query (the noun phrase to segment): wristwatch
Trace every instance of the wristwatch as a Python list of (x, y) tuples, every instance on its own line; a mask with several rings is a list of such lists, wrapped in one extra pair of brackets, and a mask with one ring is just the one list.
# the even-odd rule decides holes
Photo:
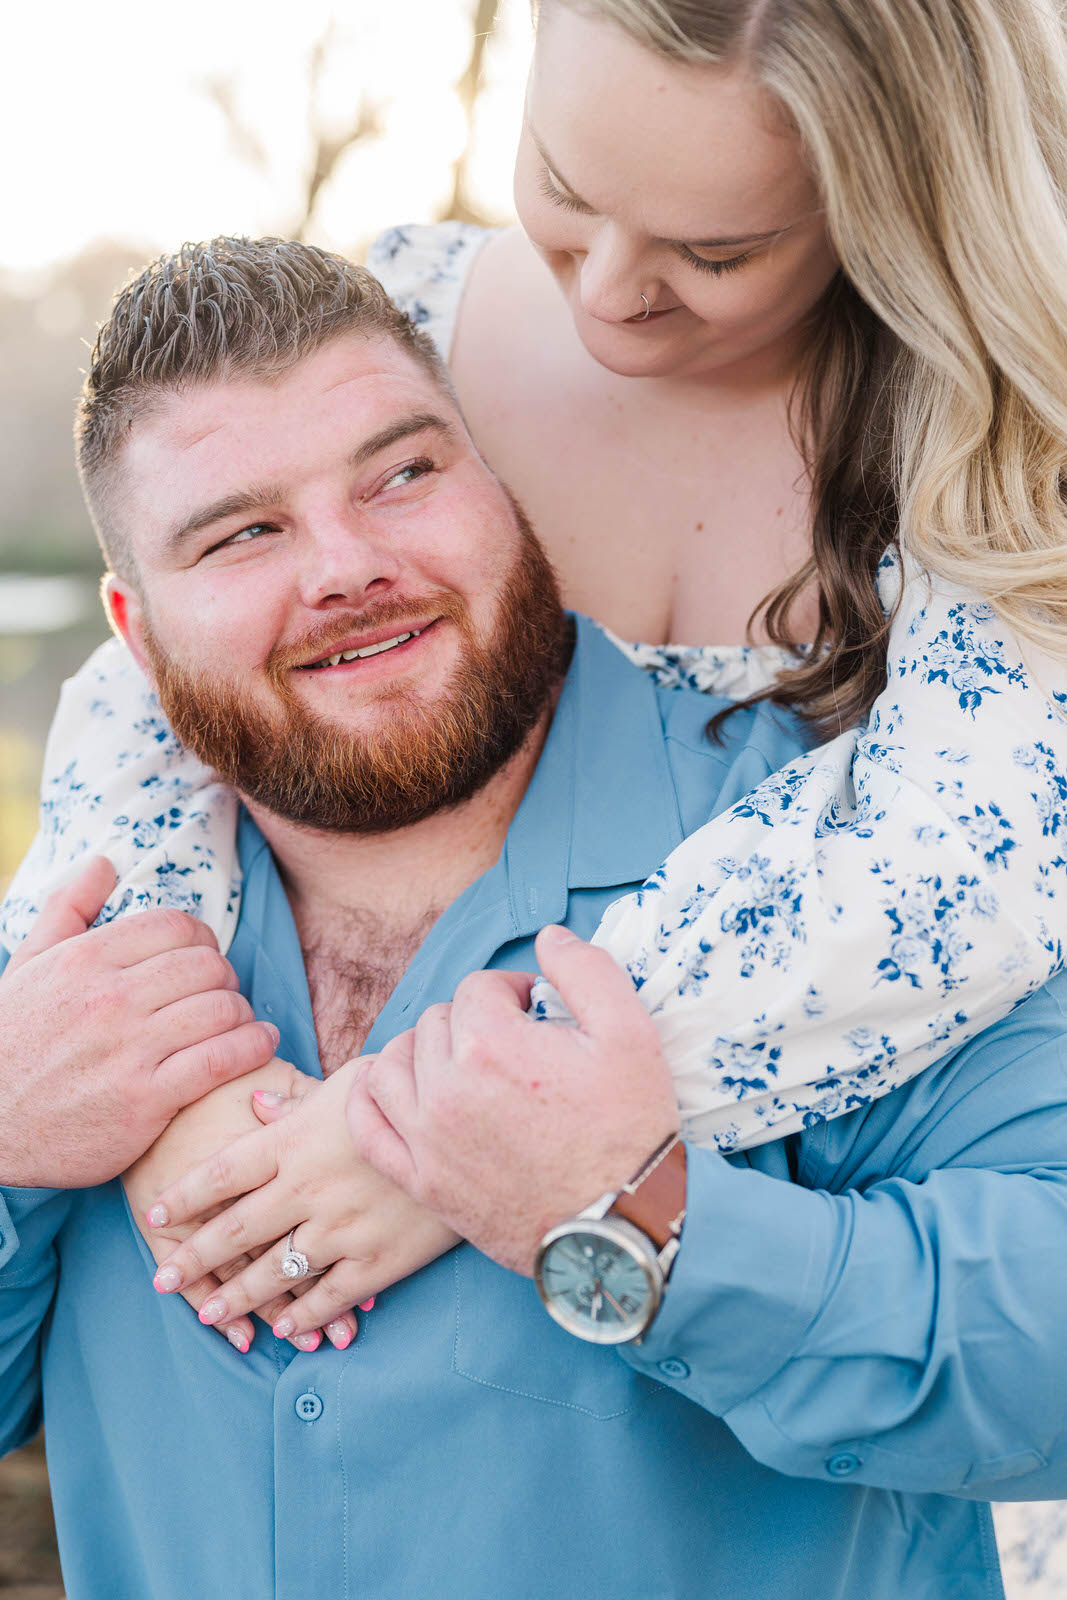
[(534, 1267), (535, 1283), (549, 1315), (574, 1336), (600, 1345), (639, 1341), (656, 1316), (679, 1244), (686, 1204), (686, 1150), (677, 1133), (659, 1147), (630, 1182), (548, 1231), (540, 1243)]

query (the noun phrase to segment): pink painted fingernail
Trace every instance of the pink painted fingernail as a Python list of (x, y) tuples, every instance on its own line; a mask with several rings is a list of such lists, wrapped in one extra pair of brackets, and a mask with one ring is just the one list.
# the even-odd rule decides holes
[(199, 1313), (199, 1319), (202, 1324), (210, 1326), (222, 1320), (228, 1313), (228, 1307), (223, 1299), (213, 1298), (206, 1301)]
[(285, 1097), (273, 1091), (256, 1089), (253, 1094), (253, 1098), (268, 1109), (276, 1108), (282, 1104)]
[(164, 1205), (157, 1203), (148, 1210), (146, 1217), (149, 1227), (156, 1228), (167, 1225), (170, 1221), (169, 1212)]
[(315, 1351), (321, 1343), (321, 1332), (316, 1331), (295, 1335), (292, 1342), (300, 1349), (307, 1352)]
[(340, 1320), (326, 1324), (326, 1333), (336, 1348), (345, 1349), (351, 1343), (352, 1337), (351, 1328), (344, 1322)]
[(250, 1347), (248, 1339), (240, 1329), (235, 1326), (225, 1330), (228, 1341), (243, 1354), (247, 1352)]
[(293, 1333), (295, 1326), (295, 1320), (290, 1316), (287, 1315), (280, 1318), (277, 1323), (273, 1325), (272, 1331), (275, 1337), (282, 1339), (286, 1338)]
[(363, 1311), (370, 1311), (374, 1306), (376, 1297), (372, 1295), (366, 1301), (359, 1303), (359, 1309)]
[(168, 1265), (159, 1268), (153, 1280), (154, 1286), (160, 1293), (170, 1293), (180, 1288), (182, 1284), (182, 1275), (178, 1268)]

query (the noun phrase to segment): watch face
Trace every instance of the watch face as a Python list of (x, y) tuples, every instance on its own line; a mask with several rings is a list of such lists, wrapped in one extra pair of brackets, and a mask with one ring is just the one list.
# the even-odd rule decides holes
[(659, 1302), (662, 1280), (654, 1255), (637, 1231), (620, 1222), (566, 1223), (546, 1236), (535, 1271), (538, 1287), (547, 1309), (569, 1332), (592, 1342), (611, 1344), (625, 1342), (638, 1336), (647, 1326)]

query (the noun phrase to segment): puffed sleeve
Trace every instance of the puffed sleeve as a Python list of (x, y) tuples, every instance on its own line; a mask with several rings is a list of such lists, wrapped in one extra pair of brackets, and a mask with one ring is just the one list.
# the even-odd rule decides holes
[(112, 639), (99, 647), (63, 689), (45, 750), (39, 830), (10, 887), (0, 915), (0, 940), (10, 952), (19, 946), (49, 894), (72, 877), (86, 857), (100, 853), (112, 859), (118, 883), (97, 921), (106, 922), (122, 912), (164, 906), (185, 910), (210, 925), (225, 952), (235, 931), (240, 901), (240, 875), (236, 846), (237, 796), (178, 743), (166, 720), (154, 691), (125, 646)]
[[(989, 605), (924, 575), (909, 563), (889, 640), (888, 681), (865, 727), (848, 732), (767, 778), (751, 794), (689, 837), (642, 889), (610, 908), (595, 938), (628, 969), (656, 1023), (674, 1073), (686, 1132), (693, 1141), (727, 1150), (761, 1143), (862, 1105), (894, 1088), (1003, 1016), (1062, 967), (1067, 902), (1067, 674), (1059, 664), (1028, 658)], [(534, 997), (542, 1015), (560, 1015), (559, 1000), (543, 985)]]

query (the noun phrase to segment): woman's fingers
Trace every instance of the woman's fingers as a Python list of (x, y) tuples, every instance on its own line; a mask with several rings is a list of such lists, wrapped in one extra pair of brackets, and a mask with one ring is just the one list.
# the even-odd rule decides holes
[[(277, 1143), (269, 1129), (257, 1129), (234, 1140), (165, 1188), (145, 1214), (149, 1228), (173, 1226), (192, 1222), (228, 1200), (243, 1196), (268, 1184), (278, 1175)], [(209, 1265), (230, 1259), (247, 1248), (247, 1244), (269, 1243), (278, 1233), (269, 1231), (243, 1243)], [(234, 1230), (246, 1220), (243, 1214), (230, 1221)], [(229, 1214), (223, 1211), (214, 1221), (221, 1221)]]
[[(200, 1320), (209, 1326), (230, 1320), (266, 1304), (288, 1283), (297, 1294), (303, 1293), (302, 1286), (308, 1280), (288, 1279), (282, 1265), (288, 1246), (288, 1236), (262, 1253), (246, 1267), (227, 1281), (224, 1290), (209, 1299), (200, 1312)], [(306, 1255), (314, 1274), (318, 1265), (314, 1253), (314, 1245), (307, 1242), (308, 1229), (304, 1228), (305, 1240), (300, 1239), (302, 1229), (294, 1230), (293, 1249)], [(302, 1325), (306, 1327), (319, 1326), (318, 1320)], [(331, 1308), (331, 1315), (338, 1309), (335, 1303)]]
[(273, 1325), (274, 1336), (292, 1338), (307, 1330), (321, 1327), (336, 1348), (345, 1349), (356, 1335), (358, 1322), (350, 1309), (366, 1294), (367, 1270), (363, 1263), (344, 1261), (336, 1264), (298, 1296)]
[[(212, 1324), (216, 1332), (222, 1335), (241, 1354), (247, 1353), (254, 1338), (254, 1328), (249, 1316), (236, 1316)], [(197, 1312), (217, 1294), (221, 1287), (219, 1280), (214, 1274), (206, 1274), (183, 1289), (182, 1297)]]

